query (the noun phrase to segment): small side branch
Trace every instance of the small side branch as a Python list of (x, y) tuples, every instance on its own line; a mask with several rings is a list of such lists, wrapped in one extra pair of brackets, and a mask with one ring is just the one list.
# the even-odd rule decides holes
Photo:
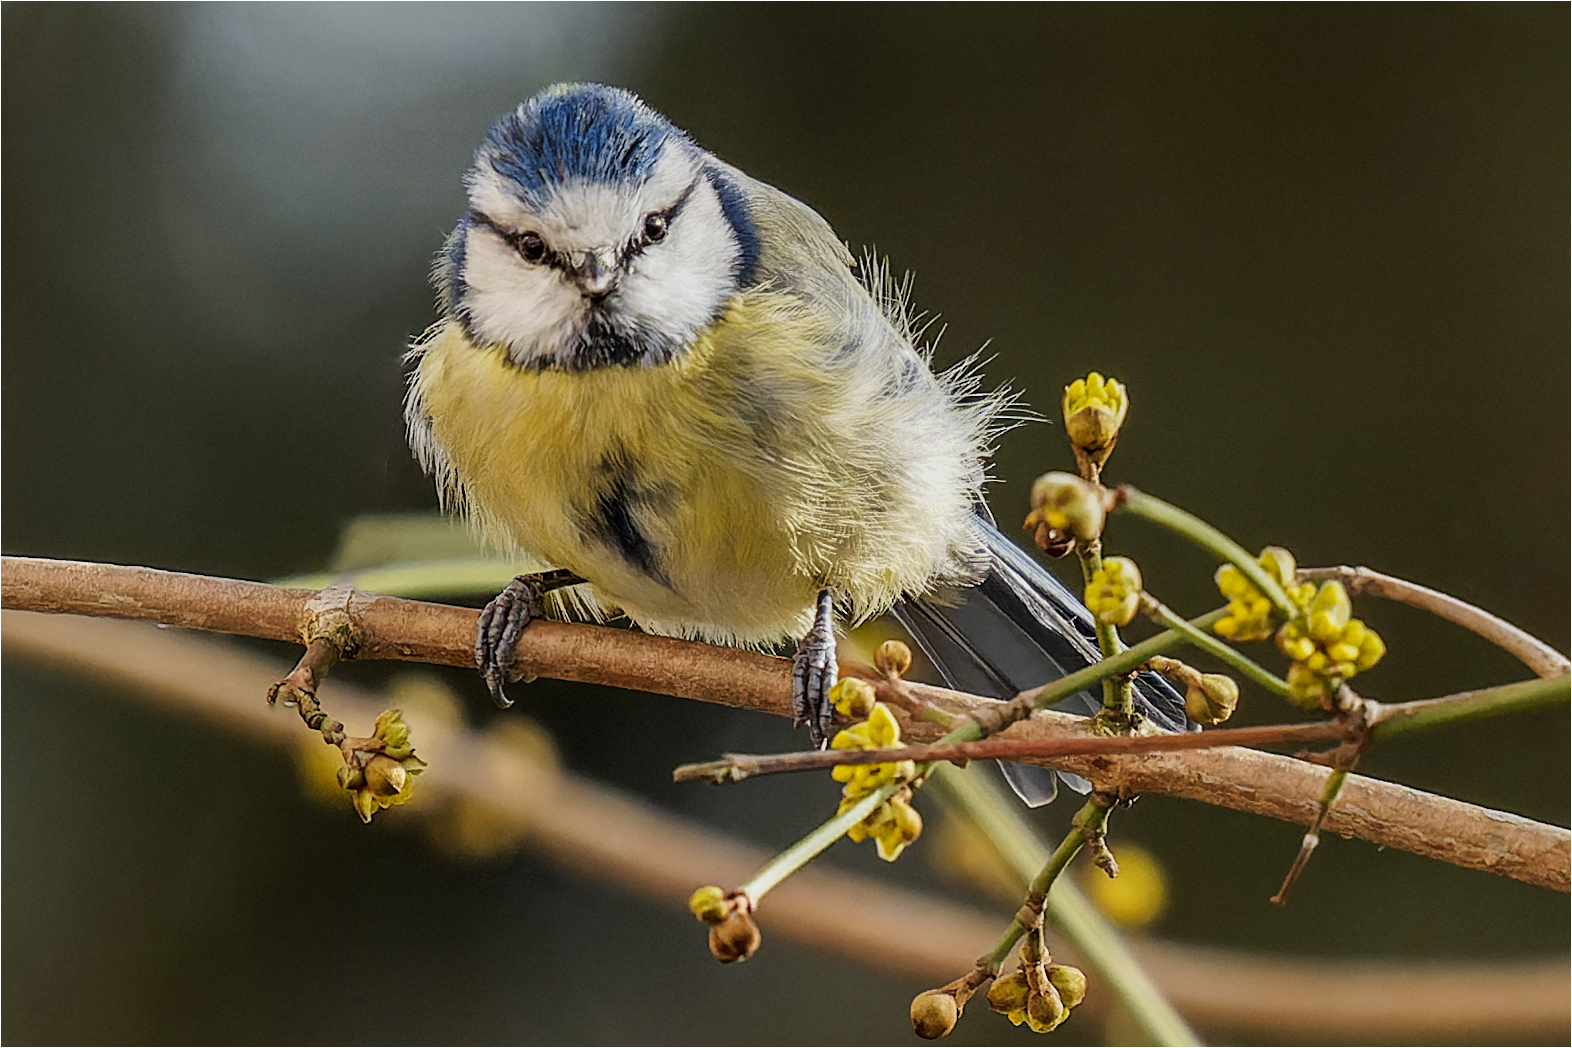
[(1423, 609), (1479, 635), (1510, 653), (1541, 677), (1556, 677), (1572, 672), (1572, 661), (1550, 646), (1511, 624), (1471, 604), (1444, 593), (1363, 567), (1336, 566), (1298, 570), (1298, 578), (1305, 580), (1339, 580), (1351, 593), (1376, 595)]

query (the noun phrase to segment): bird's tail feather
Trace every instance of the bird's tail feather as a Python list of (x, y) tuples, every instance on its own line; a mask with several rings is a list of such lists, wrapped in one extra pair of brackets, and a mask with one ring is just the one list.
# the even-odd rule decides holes
[[(1003, 536), (990, 521), (978, 519), (991, 565), (981, 584), (899, 604), (893, 612), (952, 688), (1003, 699), (1100, 661), (1091, 614), (1052, 574)], [(1134, 694), (1138, 711), (1169, 731), (1191, 731), (1196, 727), (1185, 714), (1183, 699), (1167, 681), (1151, 672), (1135, 677)], [(1057, 789), (1054, 774), (1033, 766), (1000, 762), (1006, 779), (1025, 802), (1034, 807), (1052, 800)], [(1067, 711), (1088, 712), (1101, 708), (1101, 696), (1082, 691), (1059, 705)], [(1078, 776), (1060, 774), (1077, 792), (1086, 792), (1091, 786)]]

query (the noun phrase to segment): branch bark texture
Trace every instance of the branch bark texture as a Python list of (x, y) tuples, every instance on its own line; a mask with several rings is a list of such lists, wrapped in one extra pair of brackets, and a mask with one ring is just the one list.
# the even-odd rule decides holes
[[(322, 604), (321, 592), (115, 565), (8, 557), (0, 561), (0, 605), (15, 609), (150, 620), (180, 627), (302, 642)], [(790, 715), (790, 663), (783, 659), (590, 625), (540, 621), (527, 628), (519, 644), (517, 666), (535, 675), (656, 692), (781, 715)], [(1490, 872), (1565, 892), (1572, 886), (1572, 834), (1566, 829), (1353, 774), (1324, 823), (1325, 829), (1463, 866)], [(1230, 747), (1186, 753), (1099, 755), (1043, 759), (1040, 763), (1080, 774), (1101, 790), (1129, 796), (1141, 793), (1170, 794), (1309, 826), (1315, 820), (1327, 769), (1282, 756)], [(477, 610), (343, 591), (341, 606), (355, 625), (357, 648), (345, 656), (470, 666)], [(1070, 738), (1087, 736), (1083, 719), (1045, 711), (1008, 729), (1005, 738)], [(993, 701), (933, 687), (911, 685), (921, 699), (957, 712), (982, 713)], [(902, 735), (915, 742), (934, 742), (943, 730), (927, 722), (907, 720)]]

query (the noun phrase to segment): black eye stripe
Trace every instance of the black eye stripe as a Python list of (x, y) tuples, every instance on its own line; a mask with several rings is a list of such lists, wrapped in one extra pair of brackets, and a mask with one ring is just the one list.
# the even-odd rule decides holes
[[(482, 212), (471, 210), (470, 221), (474, 224), (487, 228), (512, 249), (531, 263), (557, 265), (557, 256), (539, 234), (532, 230), (516, 231), (506, 228)], [(525, 246), (529, 241), (539, 245), (540, 251), (538, 255), (533, 255), (533, 248)]]

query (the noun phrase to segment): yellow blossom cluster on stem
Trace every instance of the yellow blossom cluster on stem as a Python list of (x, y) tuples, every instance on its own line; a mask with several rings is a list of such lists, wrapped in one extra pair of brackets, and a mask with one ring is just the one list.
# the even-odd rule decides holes
[[(847, 836), (854, 841), (875, 839), (880, 858), (893, 862), (906, 846), (917, 839), (922, 829), (922, 818), (910, 804), (910, 790), (902, 789), (848, 831)], [(845, 785), (838, 813), (843, 813), (869, 794), (896, 783), (910, 781), (916, 774), (916, 765), (911, 760), (879, 764), (841, 765), (832, 768), (832, 777)], [(874, 702), (865, 721), (838, 732), (830, 744), (832, 749), (881, 749), (901, 746), (899, 725), (885, 704)]]
[[(1272, 635), (1277, 625), (1273, 603), (1233, 564), (1225, 564), (1216, 572), (1215, 581), (1222, 595), (1229, 600), (1227, 616), (1216, 623), (1213, 628), (1218, 635), (1240, 643), (1264, 640)], [(1258, 563), (1284, 590), (1294, 604), (1302, 610), (1307, 609), (1316, 591), (1313, 583), (1296, 583), (1296, 561), (1289, 551), (1281, 547), (1269, 546), (1259, 556)]]
[(339, 785), (351, 793), (354, 807), (364, 822), (370, 822), (375, 811), (406, 802), (412, 794), (414, 776), (424, 770), (425, 762), (416, 756), (407, 724), (403, 721), (401, 711), (395, 708), (383, 712), (376, 720), (372, 738), (347, 738), (339, 745), (346, 764), (338, 770)]
[(1036, 1033), (1048, 1033), (1064, 1022), (1085, 997), (1087, 979), (1079, 969), (1067, 965), (1047, 964), (1041, 961), (1029, 966), (1024, 960), (1022, 966), (1013, 973), (995, 980), (987, 995), (990, 1007), (1017, 1026), (1025, 1024)]
[(1351, 617), (1351, 602), (1343, 585), (1334, 579), (1323, 583), (1315, 593), (1302, 617), (1286, 624), (1276, 634), (1278, 649), (1292, 661), (1287, 677), (1292, 702), (1310, 708), (1328, 705), (1340, 682), (1374, 666), (1385, 653), (1385, 646), (1379, 635), (1360, 620)]
[(1139, 608), (1142, 585), (1142, 579), (1137, 565), (1128, 558), (1115, 556), (1104, 559), (1085, 587), (1084, 597), (1087, 607), (1097, 619), (1105, 625), (1125, 627), (1133, 620)]

